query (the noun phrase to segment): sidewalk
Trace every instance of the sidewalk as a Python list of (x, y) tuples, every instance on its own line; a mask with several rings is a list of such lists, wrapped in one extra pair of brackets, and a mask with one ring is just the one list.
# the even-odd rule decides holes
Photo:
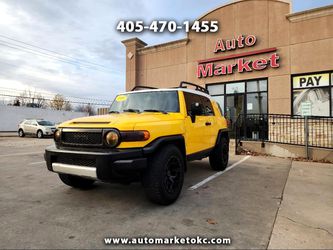
[(333, 249), (333, 164), (325, 164), (309, 162), (301, 162), (293, 161), (288, 180), (284, 192), (282, 203), (279, 210), (273, 230), (268, 248), (271, 249), (316, 249), (320, 248), (325, 249)]
[(17, 132), (0, 132), (0, 137), (17, 137), (18, 136)]

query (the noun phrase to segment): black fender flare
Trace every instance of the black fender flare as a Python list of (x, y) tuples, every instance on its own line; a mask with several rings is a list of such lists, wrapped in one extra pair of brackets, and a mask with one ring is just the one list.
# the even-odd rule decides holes
[(227, 138), (229, 144), (230, 139), (229, 136), (229, 129), (220, 129), (218, 133), (218, 135), (216, 141), (215, 146), (219, 144), (221, 140), (221, 138)]
[(185, 140), (183, 136), (181, 135), (173, 135), (169, 136), (165, 136), (157, 138), (151, 142), (146, 146), (143, 149), (143, 154), (146, 155), (152, 154), (162, 146), (168, 144), (177, 143), (178, 146), (181, 146), (180, 151), (181, 149), (182, 153), (186, 155), (185, 144)]
[(177, 146), (181, 152), (183, 156), (185, 167), (185, 171), (187, 170), (186, 151), (185, 140), (183, 136), (184, 135), (172, 135), (168, 136), (165, 136), (157, 138), (151, 142), (146, 146), (142, 149), (144, 155), (148, 156), (152, 155), (158, 150), (165, 145), (172, 144)]

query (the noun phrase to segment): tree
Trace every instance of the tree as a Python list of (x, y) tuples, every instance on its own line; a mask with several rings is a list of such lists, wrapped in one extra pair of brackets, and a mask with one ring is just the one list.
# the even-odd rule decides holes
[(50, 102), (50, 107), (56, 110), (63, 110), (66, 104), (65, 98), (60, 94), (56, 94), (52, 100)]
[(72, 111), (73, 109), (73, 108), (70, 102), (68, 101), (66, 101), (64, 105), (64, 110), (67, 111)]
[(43, 108), (47, 107), (47, 103), (46, 100), (41, 94), (36, 92), (37, 91), (32, 91), (29, 89), (30, 90), (25, 90), (21, 93), (19, 97), (17, 97), (15, 101), (17, 105), (18, 103), (22, 106), (27, 106), (32, 107)]
[(75, 110), (75, 111), (80, 112), (85, 112), (89, 114), (91, 116), (95, 115), (96, 113), (95, 109), (94, 108), (91, 104), (86, 104), (88, 105), (78, 105)]
[(86, 111), (89, 115), (90, 116), (92, 116), (96, 114), (95, 109), (89, 104), (88, 103), (85, 107)]
[(31, 91), (24, 90), (20, 95), (21, 96), (17, 97), (22, 106), (26, 106), (27, 103), (29, 103), (29, 100), (27, 100), (31, 98), (29, 96), (31, 92)]
[(39, 108), (46, 108), (47, 106), (47, 102), (45, 98), (39, 93), (40, 94), (35, 95), (36, 102)]
[(77, 105), (75, 109), (76, 112), (87, 112), (85, 110), (85, 106), (80, 104), (81, 105)]

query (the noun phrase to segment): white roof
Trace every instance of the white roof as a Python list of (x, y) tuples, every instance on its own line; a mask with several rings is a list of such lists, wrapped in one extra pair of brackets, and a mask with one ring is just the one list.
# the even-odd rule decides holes
[(118, 95), (127, 94), (128, 94), (140, 92), (153, 92), (170, 91), (181, 91), (195, 94), (200, 95), (206, 97), (210, 99), (212, 99), (211, 96), (203, 92), (192, 89), (184, 88), (163, 88), (159, 89), (147, 89), (131, 91), (121, 93)]

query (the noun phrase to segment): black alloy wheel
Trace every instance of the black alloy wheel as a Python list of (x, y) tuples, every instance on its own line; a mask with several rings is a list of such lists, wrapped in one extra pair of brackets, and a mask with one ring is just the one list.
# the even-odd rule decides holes
[(183, 186), (185, 165), (185, 160), (183, 155), (177, 146), (173, 145), (166, 145), (166, 146), (159, 148), (155, 154), (150, 157), (148, 167), (143, 174), (142, 182), (147, 196), (152, 202), (163, 205), (168, 205), (176, 201), (180, 194)]

